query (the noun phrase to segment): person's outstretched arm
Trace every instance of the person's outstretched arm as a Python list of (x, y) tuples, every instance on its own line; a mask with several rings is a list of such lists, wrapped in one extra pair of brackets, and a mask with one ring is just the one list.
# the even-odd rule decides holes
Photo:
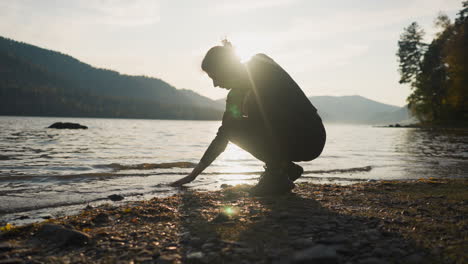
[(221, 126), (217, 135), (208, 147), (200, 161), (197, 165), (192, 171), (189, 175), (170, 184), (172, 186), (177, 187), (195, 180), (197, 176), (203, 172), (226, 148), (228, 141), (224, 134)]

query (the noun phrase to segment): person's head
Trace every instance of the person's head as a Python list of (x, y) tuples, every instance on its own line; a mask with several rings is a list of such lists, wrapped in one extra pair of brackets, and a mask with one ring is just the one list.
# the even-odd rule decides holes
[(206, 54), (202, 62), (202, 70), (206, 72), (213, 81), (213, 86), (228, 89), (241, 88), (244, 84), (245, 69), (239, 58), (236, 54), (234, 48), (230, 42), (226, 40), (223, 40), (223, 46), (216, 46), (211, 48)]

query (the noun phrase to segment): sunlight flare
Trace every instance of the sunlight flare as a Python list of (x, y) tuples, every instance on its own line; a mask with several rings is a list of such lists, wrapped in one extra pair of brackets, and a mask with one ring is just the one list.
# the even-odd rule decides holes
[(232, 42), (237, 54), (239, 57), (242, 63), (244, 63), (248, 61), (253, 56), (258, 53), (261, 49), (261, 41), (253, 38), (252, 37), (242, 36), (234, 36), (229, 40)]

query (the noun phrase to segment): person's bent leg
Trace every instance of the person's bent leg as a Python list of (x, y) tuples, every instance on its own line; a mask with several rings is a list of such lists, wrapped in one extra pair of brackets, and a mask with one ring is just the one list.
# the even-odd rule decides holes
[(320, 117), (317, 115), (312, 118), (310, 122), (304, 123), (298, 123), (289, 126), (289, 129), (285, 130), (282, 134), (284, 144), (283, 149), (286, 151), (290, 161), (287, 168), (287, 173), (291, 181), (295, 181), (301, 176), (304, 171), (302, 167), (294, 163), (300, 161), (309, 161), (313, 160), (319, 156), (323, 150), (326, 139), (326, 132)]
[(261, 126), (251, 126), (242, 124), (236, 127), (233, 127), (229, 130), (228, 137), (230, 141), (248, 152), (261, 161), (265, 162), (265, 171), (261, 176), (258, 184), (252, 188), (251, 193), (258, 196), (271, 195), (276, 195), (290, 192), (290, 190), (294, 188), (294, 184), (289, 179), (287, 172), (287, 167), (290, 163), (281, 148), (281, 144), (268, 134), (269, 132)]

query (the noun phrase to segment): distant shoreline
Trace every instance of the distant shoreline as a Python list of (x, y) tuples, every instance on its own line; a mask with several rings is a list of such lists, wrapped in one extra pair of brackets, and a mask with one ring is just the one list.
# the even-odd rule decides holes
[(0, 113), (0, 117), (20, 117), (41, 118), (56, 118), (77, 119), (75, 118), (84, 119), (110, 119), (137, 120), (155, 120), (176, 121), (221, 121), (221, 119), (180, 119), (166, 118), (168, 119), (160, 118), (142, 118), (122, 117), (96, 117), (76, 116), (77, 117), (69, 116), (42, 116), (22, 115), (1, 115)]
[(427, 123), (422, 123), (406, 124), (408, 125), (398, 123), (386, 125), (376, 126), (374, 127), (389, 128), (411, 128), (432, 129), (468, 129), (468, 123), (459, 122), (456, 122), (452, 123), (437, 124)]

